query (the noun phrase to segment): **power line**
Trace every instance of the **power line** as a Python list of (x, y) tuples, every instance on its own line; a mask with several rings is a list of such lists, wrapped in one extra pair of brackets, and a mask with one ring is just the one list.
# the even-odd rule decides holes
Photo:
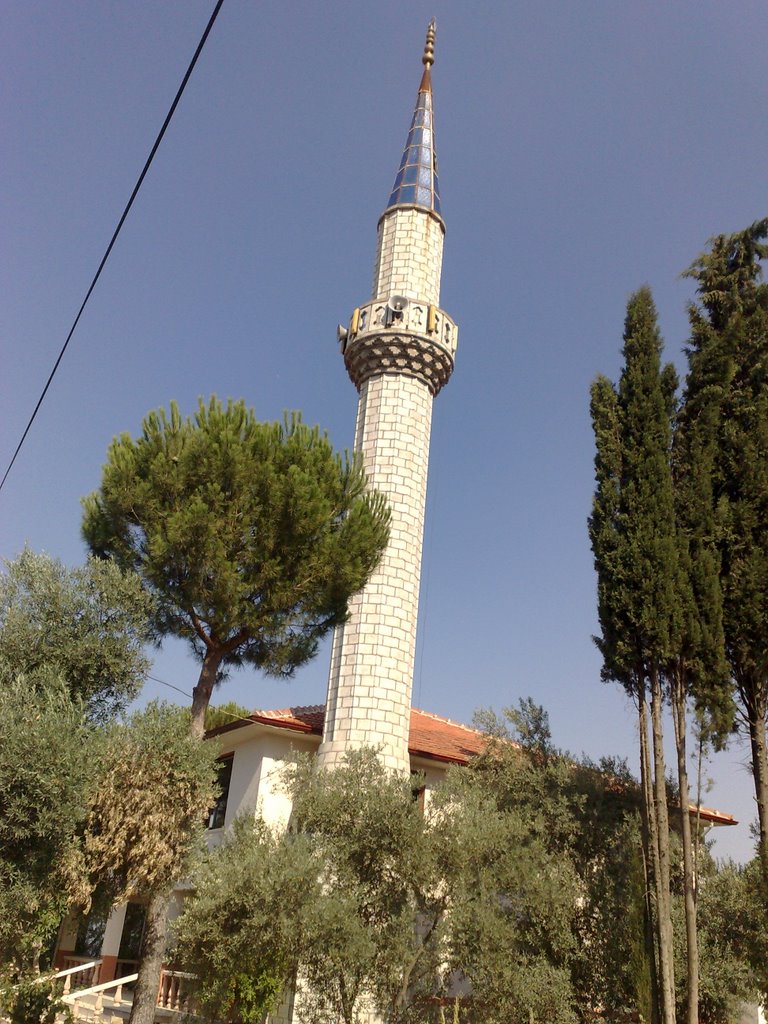
[(1, 491), (31, 428), (85, 308), (94, 289), (152, 162), (172, 118), (194, 68), (224, 1), (218, 0), (201, 38), (153, 146), (100, 263), (51, 372), (47, 380), (0, 484)]
[[(165, 686), (192, 700), (192, 694), (169, 682), (148, 673), (147, 678), (152, 681)], [(236, 721), (242, 722), (251, 725), (253, 720), (228, 711), (222, 706), (216, 706), (215, 709), (219, 714), (222, 714)]]
[(147, 674), (147, 679), (165, 686), (172, 689), (191, 700), (193, 695), (177, 686), (150, 674)]

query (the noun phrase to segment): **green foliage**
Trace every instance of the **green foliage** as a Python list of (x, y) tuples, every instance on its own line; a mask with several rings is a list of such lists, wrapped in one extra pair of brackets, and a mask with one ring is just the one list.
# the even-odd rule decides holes
[[(679, 420), (674, 460), (672, 450), (677, 378), (672, 366), (661, 367), (662, 345), (650, 290), (643, 288), (629, 299), (624, 334), (624, 364), (618, 389), (601, 379), (592, 388), (592, 414), (597, 447), (595, 496), (589, 529), (598, 577), (598, 609), (602, 634), (596, 641), (603, 655), (603, 677), (620, 682), (637, 705), (640, 738), (645, 878), (654, 885), (654, 902), (647, 908), (654, 918), (658, 952), (660, 1013), (667, 1024), (674, 1021), (674, 976), (664, 753), (662, 703), (665, 694), (672, 708), (682, 804), (689, 800), (686, 763), (687, 701), (692, 694), (702, 718), (709, 715), (713, 737), (720, 735), (730, 722), (725, 679), (716, 554), (707, 510), (708, 473), (703, 454), (709, 450), (706, 429), (688, 422), (683, 432)], [(684, 851), (689, 1000), (696, 1004), (698, 978), (693, 869), (689, 823), (684, 808), (680, 811)], [(651, 697), (652, 746), (648, 745), (646, 700)]]
[(477, 1022), (527, 1024), (530, 1019), (565, 1023), (576, 1020), (570, 970), (574, 949), (573, 922), (577, 904), (577, 879), (569, 858), (563, 854), (557, 838), (550, 844), (540, 828), (541, 816), (530, 813), (539, 801), (535, 796), (530, 805), (523, 794), (488, 793), (486, 777), (466, 773), (454, 776), (456, 817), (450, 824), (457, 869), (445, 872), (452, 883), (450, 906), (445, 921), (451, 973), (442, 975), (443, 992), (449, 995), (452, 979), (465, 977), (473, 994), (466, 1019)]
[(238, 818), (222, 846), (207, 857), (195, 876), (195, 889), (176, 925), (177, 943), (176, 958), (197, 976), (196, 1001), (207, 1020), (261, 1021), (265, 1013), (273, 1009), (297, 968), (303, 937), (302, 919), (317, 898), (319, 865), (304, 841), (297, 837), (289, 842), (270, 831), (258, 818)]
[[(178, 925), (180, 966), (197, 974), (205, 1019), (250, 1022), (277, 1005), (288, 984), (298, 978), (296, 1013), (310, 1024), (353, 1024), (374, 1007), (386, 1024), (421, 1024), (453, 1017), (465, 1024), (529, 1024), (530, 1020), (570, 1024), (598, 1013), (653, 1015), (652, 951), (639, 822), (640, 789), (623, 762), (579, 763), (553, 746), (546, 712), (528, 697), (501, 717), (485, 712), (490, 746), (469, 768), (454, 770), (420, 802), (412, 800), (413, 781), (386, 773), (371, 750), (353, 753), (342, 768), (329, 772), (304, 759), (287, 771), (286, 783), (294, 808), (288, 831), (278, 834), (254, 818), (240, 819), (223, 847), (210, 853)], [(766, 954), (764, 921), (759, 912), (757, 871), (719, 870), (702, 854), (701, 908), (702, 1016), (703, 1024), (725, 1024), (725, 1007), (751, 992)], [(683, 916), (679, 859), (673, 861), (676, 918)]]
[(148, 664), (143, 648), (148, 637), (147, 626), (151, 604), (134, 574), (124, 574), (114, 565), (91, 558), (81, 567), (70, 570), (55, 559), (26, 550), (15, 560), (6, 564), (6, 572), (0, 578), (0, 664), (12, 674), (29, 674), (48, 667), (61, 676), (73, 698), (83, 700), (92, 719), (105, 722), (137, 696)]
[(74, 908), (88, 909), (95, 887), (101, 900), (118, 901), (136, 892), (146, 896), (168, 886), (184, 874), (215, 793), (215, 745), (198, 743), (189, 733), (189, 711), (153, 704), (126, 723), (113, 725), (107, 732), (96, 733), (84, 717), (82, 705), (73, 703), (60, 679), (41, 672), (29, 677), (0, 677), (0, 719), (3, 723), (3, 742), (0, 746), (0, 911), (0, 963), (22, 971), (33, 968), (42, 949), (48, 945), (66, 912)]
[(8, 1024), (54, 1024), (57, 1020), (63, 1024), (72, 1024), (73, 1019), (70, 1009), (58, 995), (52, 983), (41, 978), (31, 978), (13, 984), (7, 983), (0, 992), (0, 1004), (7, 1016)]
[(699, 901), (700, 939), (702, 950), (701, 997), (701, 1024), (726, 1024), (733, 1019), (736, 1004), (741, 1001), (757, 1003), (760, 994), (768, 991), (768, 935), (761, 903), (759, 866), (756, 860), (744, 867), (728, 862), (719, 867), (705, 857), (701, 881)]
[[(529, 850), (532, 837), (538, 842), (540, 863), (556, 852), (566, 859), (578, 882), (570, 890), (570, 928), (574, 945), (564, 959), (570, 974), (570, 1002), (583, 1020), (598, 1012), (618, 1016), (640, 1012), (646, 1021), (652, 1020), (654, 999), (652, 973), (654, 954), (644, 869), (639, 815), (641, 790), (623, 761), (580, 762), (556, 749), (551, 741), (546, 712), (528, 697), (499, 717), (486, 712), (481, 717), (491, 739), (487, 752), (466, 773), (500, 807), (526, 822), (526, 829), (515, 840), (514, 850)], [(729, 866), (718, 868), (704, 850), (700, 852), (699, 928), (701, 975), (701, 1024), (725, 1024), (736, 999), (754, 1000), (754, 992), (767, 982), (768, 934), (761, 909), (758, 862), (744, 870)], [(679, 841), (672, 835), (673, 912), (678, 940), (675, 950), (679, 978), (685, 978), (682, 877)], [(559, 983), (564, 1002), (569, 989), (561, 974)], [(560, 929), (567, 930), (568, 908), (564, 906)], [(685, 1003), (683, 984), (678, 985), (679, 1007)]]
[(653, 1018), (653, 997), (652, 976), (653, 948), (648, 930), (649, 922), (641, 848), (639, 816), (637, 812), (629, 816), (618, 814), (612, 819), (606, 815), (593, 836), (603, 850), (580, 862), (580, 877), (584, 889), (577, 916), (578, 951), (574, 965), (574, 978), (580, 1005), (591, 1011), (601, 1007), (610, 1012), (639, 1011), (648, 1022)]
[[(722, 335), (726, 332), (734, 316), (751, 316), (768, 308), (765, 290), (759, 283), (762, 276), (761, 261), (768, 259), (768, 217), (735, 234), (718, 234), (711, 239), (709, 252), (699, 255), (685, 274), (696, 281), (701, 305), (701, 310), (693, 309), (694, 323), (698, 323), (703, 331), (709, 328)], [(698, 317), (706, 317), (707, 323), (700, 323)]]
[(137, 893), (146, 897), (163, 892), (186, 873), (190, 856), (203, 836), (205, 817), (215, 798), (217, 747), (212, 743), (202, 744), (190, 734), (190, 711), (155, 701), (124, 723), (113, 725), (105, 736), (101, 770), (85, 826), (83, 853), (90, 876), (115, 903)]
[[(389, 513), (382, 495), (367, 493), (361, 458), (336, 455), (326, 436), (294, 414), (281, 423), (261, 424), (243, 402), (229, 402), (225, 408), (214, 396), (207, 405), (201, 401), (194, 417), (184, 421), (176, 405), (147, 415), (139, 439), (123, 433), (110, 447), (99, 490), (84, 499), (83, 535), (93, 551), (140, 575), (155, 600), (153, 624), (156, 637), (175, 635), (187, 641), (201, 660), (200, 676), (193, 692), (191, 730), (198, 739), (203, 736), (205, 714), (213, 689), (228, 668), (248, 664), (276, 676), (288, 676), (313, 656), (326, 632), (346, 619), (348, 598), (365, 584), (389, 541)], [(146, 944), (134, 1005), (134, 1019), (149, 1019), (162, 953), (159, 929)], [(159, 907), (153, 907), (153, 920), (161, 920)]]
[(631, 686), (632, 674), (614, 652), (618, 652), (621, 638), (621, 594), (613, 584), (618, 574), (618, 558), (620, 545), (619, 528), (622, 470), (621, 432), (620, 413), (617, 393), (613, 385), (607, 378), (599, 376), (592, 385), (590, 410), (596, 443), (595, 469), (596, 487), (589, 527), (598, 585), (598, 614), (602, 636), (594, 639), (603, 657), (603, 678), (618, 679), (628, 690)]
[(233, 702), (227, 702), (216, 706), (209, 705), (206, 709), (205, 714), (205, 728), (206, 732), (219, 727), (229, 725), (241, 718), (249, 718), (251, 712), (243, 706)]
[(502, 717), (484, 711), (475, 721), (489, 732), (490, 741), (484, 754), (472, 764), (472, 774), (502, 812), (509, 812), (520, 819), (528, 835), (537, 839), (549, 850), (560, 853), (569, 849), (575, 837), (577, 816), (585, 799), (574, 784), (573, 761), (557, 750), (552, 743), (547, 712), (529, 697), (519, 701), (518, 706), (505, 708)]
[(492, 793), (497, 805), (525, 822), (525, 831), (518, 841), (524, 845), (534, 837), (547, 856), (561, 858), (575, 880), (565, 889), (573, 903), (562, 910), (561, 930), (574, 944), (562, 961), (569, 971), (569, 985), (561, 979), (561, 989), (584, 1017), (599, 1010), (624, 1011), (646, 1006), (649, 964), (645, 936), (645, 909), (638, 818), (640, 789), (623, 761), (605, 760), (598, 765), (576, 759), (558, 750), (552, 743), (547, 713), (529, 697), (504, 711), (503, 719), (485, 712), (481, 719), (493, 738), (486, 754), (471, 767), (483, 789)]
[(716, 518), (721, 559), (725, 627), (728, 658), (737, 683), (756, 696), (765, 674), (765, 620), (768, 613), (768, 556), (767, 523), (768, 470), (764, 456), (768, 439), (768, 285), (761, 283), (761, 260), (768, 258), (768, 218), (735, 235), (720, 235), (711, 240), (710, 251), (700, 256), (688, 272), (696, 281), (700, 305), (690, 307), (692, 333), (685, 401), (692, 416), (710, 421), (714, 445), (711, 466), (711, 497)]
[(0, 867), (0, 964), (15, 964), (18, 969), (30, 969), (52, 937), (70, 902), (87, 894), (79, 857), (78, 832), (86, 815), (97, 763), (95, 739), (85, 720), (82, 705), (71, 700), (64, 683), (47, 669), (16, 676), (0, 667), (0, 715), (3, 737), (0, 746)]
[(759, 846), (768, 908), (768, 757), (766, 738), (768, 719), (768, 656), (765, 626), (768, 610), (768, 468), (765, 454), (768, 448), (768, 284), (762, 282), (762, 261), (768, 260), (768, 217), (735, 234), (714, 236), (709, 249), (697, 259), (687, 273), (696, 281), (698, 302), (689, 309), (691, 332), (689, 366), (683, 410), (686, 424), (700, 424), (701, 446), (707, 458), (708, 524), (716, 543), (722, 593), (722, 625), (727, 659), (739, 707), (738, 722), (750, 737), (759, 821)]
[(94, 551), (138, 572), (157, 600), (154, 622), (157, 635), (176, 635), (188, 641), (202, 660), (214, 647), (223, 667), (247, 663), (277, 675), (287, 675), (310, 658), (327, 630), (345, 619), (347, 598), (361, 587), (380, 558), (388, 538), (388, 514), (382, 497), (365, 493), (365, 478), (360, 460), (339, 457), (319, 429), (307, 427), (295, 413), (283, 423), (259, 423), (242, 402), (229, 402), (225, 408), (213, 397), (207, 405), (201, 402), (194, 418), (183, 420), (176, 405), (147, 415), (139, 439), (123, 434), (112, 442), (100, 489), (84, 500), (83, 536)]
[[(302, 762), (293, 772), (288, 785), (294, 804), (293, 829), (309, 838), (321, 870), (322, 896), (307, 913), (307, 933), (310, 939), (301, 964), (309, 995), (308, 1016), (314, 1021), (355, 1020), (360, 998), (366, 990), (373, 993), (376, 1003), (389, 1009), (388, 1020), (404, 1019), (406, 997), (404, 991), (409, 985), (418, 987), (431, 967), (431, 941), (443, 918), (443, 901), (432, 889), (435, 855), (426, 842), (425, 822), (413, 798), (410, 780), (387, 774), (372, 751), (349, 754), (345, 768), (327, 773), (310, 762)], [(417, 912), (423, 914), (423, 931), (418, 937), (413, 934)]]
[(592, 386), (592, 415), (597, 447), (595, 464), (597, 485), (589, 527), (598, 578), (598, 608), (602, 634), (596, 641), (604, 658), (603, 677), (616, 680), (633, 693), (648, 668), (655, 665), (657, 670), (670, 662), (677, 652), (681, 627), (681, 587), (673, 489), (669, 457), (672, 436), (670, 398), (673, 371), (667, 367), (662, 374), (660, 359), (662, 344), (656, 323), (656, 311), (648, 288), (636, 292), (628, 303), (624, 335), (624, 365), (618, 390), (601, 377)]
[(507, 707), (504, 711), (505, 716), (513, 728), (513, 738), (525, 751), (534, 753), (541, 758), (546, 758), (556, 753), (552, 741), (548, 712), (541, 706), (536, 704), (532, 697), (519, 699), (518, 707)]
[(286, 780), (295, 806), (289, 832), (277, 837), (258, 822), (239, 822), (230, 841), (211, 855), (179, 924), (181, 964), (199, 975), (201, 1000), (211, 1019), (251, 1020), (274, 1003), (285, 983), (297, 974), (301, 986), (296, 1011), (313, 1024), (356, 1021), (373, 1004), (389, 1024), (419, 1023), (439, 1013), (434, 997), (449, 997), (461, 978), (473, 985), (474, 999), (460, 999), (460, 1020), (529, 1024), (530, 1015), (564, 1024), (573, 1020), (568, 964), (574, 945), (570, 926), (576, 901), (575, 877), (564, 857), (544, 844), (542, 819), (533, 830), (524, 809), (503, 809), (485, 787), (485, 775), (456, 772), (441, 791), (433, 791), (424, 809), (413, 799), (411, 781), (386, 773), (372, 751), (359, 751), (334, 773), (300, 761)]
[(687, 689), (695, 704), (699, 735), (718, 749), (723, 746), (733, 725), (734, 706), (725, 649), (721, 578), (721, 559), (717, 544), (718, 525), (712, 490), (712, 472), (717, 446), (714, 409), (696, 409), (689, 380), (683, 403), (677, 413), (672, 461), (675, 486), (676, 509), (681, 566), (690, 583), (690, 592), (683, 608), (683, 640), (680, 653), (686, 676)]

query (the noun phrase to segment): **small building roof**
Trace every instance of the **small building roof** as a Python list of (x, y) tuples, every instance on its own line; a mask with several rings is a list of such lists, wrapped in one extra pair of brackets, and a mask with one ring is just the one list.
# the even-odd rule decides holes
[[(479, 730), (427, 711), (411, 708), (409, 751), (411, 756), (448, 764), (467, 765), (471, 759), (484, 751), (488, 741), (487, 736)], [(286, 730), (320, 738), (323, 731), (325, 707), (321, 704), (269, 710), (256, 710), (246, 718), (235, 719), (232, 723), (211, 730), (207, 735), (220, 735), (253, 724)], [(702, 806), (698, 809), (701, 820), (708, 824), (718, 826), (737, 825), (737, 821), (732, 815)], [(691, 816), (696, 814), (696, 805), (690, 805)]]
[[(481, 753), (486, 746), (486, 737), (480, 731), (432, 713), (413, 708), (411, 712), (409, 751), (411, 755), (448, 763), (467, 764), (471, 758)], [(237, 719), (231, 723), (212, 730), (209, 735), (218, 735), (253, 723), (280, 728), (300, 733), (322, 736), (325, 705), (309, 705), (270, 710), (256, 710), (247, 718)]]

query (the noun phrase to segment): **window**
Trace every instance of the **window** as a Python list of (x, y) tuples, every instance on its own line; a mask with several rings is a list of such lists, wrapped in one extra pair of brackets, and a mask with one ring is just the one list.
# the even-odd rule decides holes
[(220, 793), (210, 812), (207, 825), (210, 830), (224, 827), (233, 763), (233, 755), (229, 755), (220, 759), (217, 782)]
[(118, 956), (120, 960), (125, 961), (138, 962), (140, 958), (146, 921), (146, 905), (136, 902), (128, 902), (126, 909)]
[(76, 956), (94, 959), (100, 956), (107, 920), (107, 909), (94, 909), (80, 921), (78, 929), (74, 952)]
[(425, 802), (426, 782), (425, 777), (423, 772), (415, 770), (411, 770), (411, 798), (413, 802), (417, 804), (421, 812), (424, 813)]

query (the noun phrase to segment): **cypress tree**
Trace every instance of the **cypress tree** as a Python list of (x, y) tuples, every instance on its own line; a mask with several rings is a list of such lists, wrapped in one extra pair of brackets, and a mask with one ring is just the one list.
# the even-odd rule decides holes
[[(690, 811), (690, 790), (687, 766), (687, 720), (689, 700), (694, 703), (698, 735), (721, 747), (733, 721), (733, 704), (725, 655), (720, 578), (720, 557), (717, 547), (717, 526), (712, 497), (712, 469), (716, 452), (716, 403), (702, 402), (703, 395), (695, 395), (688, 384), (681, 407), (676, 411), (672, 462), (675, 490), (680, 578), (679, 590), (682, 627), (678, 652), (666, 672), (675, 737), (680, 801), (680, 832), (682, 840), (684, 901), (687, 951), (688, 1022), (697, 1024), (699, 1000), (699, 962), (697, 920), (697, 882)], [(709, 394), (720, 370), (716, 363), (710, 367), (705, 393)]]
[[(590, 528), (597, 570), (604, 678), (619, 680), (636, 700), (639, 715), (641, 766), (649, 860), (656, 882), (662, 1005), (673, 998), (664, 953), (669, 864), (664, 850), (666, 801), (663, 791), (662, 695), (669, 699), (674, 725), (679, 785), (687, 948), (688, 1022), (698, 1020), (698, 953), (695, 877), (689, 804), (686, 740), (688, 705), (692, 700), (703, 734), (720, 747), (733, 724), (735, 690), (743, 726), (750, 739), (758, 809), (760, 858), (768, 907), (768, 757), (765, 744), (768, 713), (768, 645), (763, 635), (768, 609), (768, 286), (761, 283), (760, 260), (768, 257), (768, 218), (735, 235), (716, 237), (687, 273), (698, 282), (699, 303), (689, 308), (692, 338), (684, 399), (679, 409), (675, 407), (676, 376), (671, 365), (660, 371), (660, 345), (650, 293), (643, 289), (630, 299), (625, 328), (624, 369), (618, 390), (602, 378), (592, 388), (592, 413), (597, 445), (597, 487)], [(645, 693), (649, 692), (654, 773), (647, 741)], [(670, 423), (674, 423), (674, 443), (670, 459)]]
[(768, 753), (765, 734), (768, 717), (768, 437), (768, 284), (763, 283), (761, 261), (768, 259), (768, 217), (735, 234), (714, 236), (708, 251), (700, 255), (687, 272), (697, 283), (698, 302), (689, 309), (691, 332), (685, 400), (682, 412), (692, 433), (701, 435), (700, 445), (707, 455), (709, 527), (715, 534), (722, 592), (722, 623), (727, 661), (738, 706), (737, 724), (749, 738), (758, 815), (758, 846), (766, 905), (768, 909)]
[[(679, 645), (682, 624), (679, 600), (680, 570), (670, 458), (671, 438), (670, 405), (675, 383), (672, 368), (661, 369), (661, 343), (651, 291), (643, 287), (629, 299), (624, 332), (624, 367), (617, 390), (604, 378), (599, 378), (592, 387), (592, 415), (597, 447), (595, 500), (589, 526), (598, 577), (598, 603), (602, 636), (596, 640), (603, 656), (603, 678), (619, 682), (636, 702), (639, 716), (642, 778), (648, 853), (654, 876), (659, 964), (659, 994), (663, 1022), (673, 1024), (675, 1015), (670, 888), (669, 840), (662, 715), (664, 676)], [(647, 692), (650, 696), (652, 751), (647, 746)]]

